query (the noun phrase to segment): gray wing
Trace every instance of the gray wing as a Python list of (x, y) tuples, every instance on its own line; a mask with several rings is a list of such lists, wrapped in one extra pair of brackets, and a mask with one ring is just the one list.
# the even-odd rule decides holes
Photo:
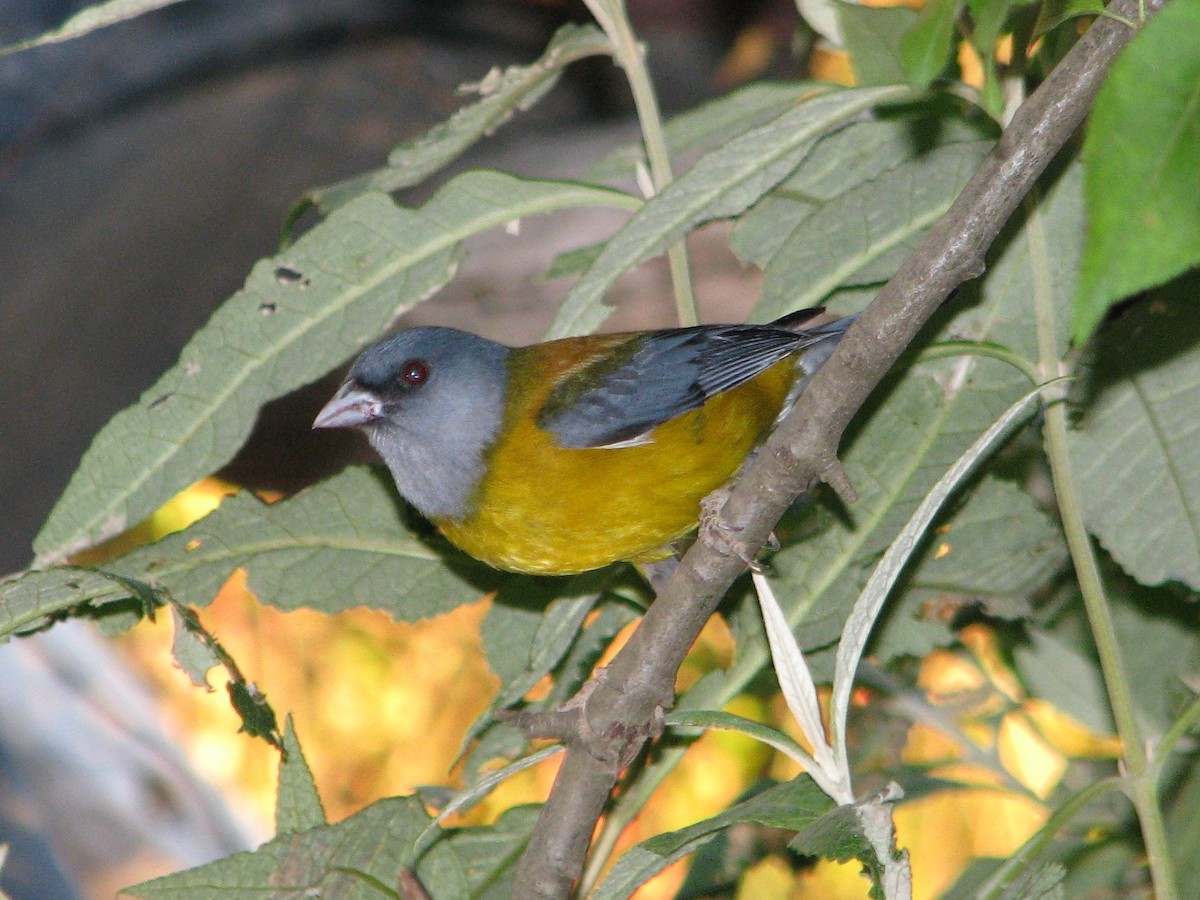
[(702, 406), (711, 396), (744, 383), (777, 362), (812, 345), (838, 337), (845, 327), (835, 331), (826, 326), (808, 331), (794, 331), (772, 325), (720, 325), (667, 330), (637, 336), (602, 359), (569, 376), (555, 387), (538, 416), (537, 426), (553, 433), (559, 445), (569, 448), (592, 448), (630, 446), (648, 442), (650, 432), (658, 425)]

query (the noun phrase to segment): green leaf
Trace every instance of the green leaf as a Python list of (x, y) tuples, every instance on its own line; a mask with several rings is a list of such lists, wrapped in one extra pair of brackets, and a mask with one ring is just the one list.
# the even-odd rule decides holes
[(737, 137), (701, 158), (690, 170), (649, 201), (613, 238), (586, 274), (572, 289), (547, 334), (548, 338), (590, 332), (608, 316), (601, 302), (605, 292), (623, 272), (660, 252), (701, 222), (739, 214), (789, 174), (811, 149), (817, 138), (872, 106), (906, 97), (906, 89), (893, 87), (830, 92), (803, 103), (765, 125)]
[[(938, 148), (953, 144), (972, 143), (992, 137), (986, 130), (943, 115), (931, 114), (918, 116), (900, 116), (854, 123), (823, 138), (790, 176), (740, 218), (730, 243), (733, 250), (743, 261), (765, 268), (800, 223), (828, 203), (898, 167)], [(835, 255), (840, 257), (845, 249), (839, 246)]]
[(452, 814), (471, 807), (488, 795), (507, 779), (520, 772), (533, 767), (565, 750), (562, 744), (549, 744), (503, 767), (476, 774), (476, 780), (455, 793), (442, 807), (436, 819), (432, 820), (428, 826), (417, 839), (418, 846), (427, 847), (435, 835), (439, 823)]
[[(976, 900), (987, 897), (993, 897), (997, 900), (1058, 900), (1066, 896), (1062, 884), (1068, 871), (1057, 863), (1046, 863), (1040, 866), (1031, 865), (1005, 884), (1002, 891), (997, 889), (995, 893), (980, 890), (984, 881), (1000, 864), (997, 859), (981, 858), (973, 861), (949, 890), (942, 896), (942, 900)], [(1070, 897), (1085, 896), (1085, 893), (1071, 892)], [(1078, 857), (1071, 860), (1073, 869), (1078, 861)]]
[[(828, 89), (824, 85), (790, 82), (760, 82), (741, 87), (671, 119), (664, 128), (668, 149), (672, 156), (711, 150), (744, 132), (780, 115), (813, 94)], [(633, 178), (637, 163), (646, 161), (644, 146), (640, 141), (618, 147), (589, 168), (586, 178), (592, 181)]]
[[(978, 53), (982, 68), (983, 82), (980, 91), (980, 103), (995, 121), (1003, 120), (1005, 102), (1004, 87), (997, 65), (997, 48), (1001, 35), (1005, 30), (1012, 31), (1008, 24), (1015, 0), (966, 0), (966, 7), (970, 16), (970, 26), (967, 36)], [(1039, 9), (1045, 9), (1044, 3)]]
[[(1200, 669), (1200, 608), (1193, 593), (1160, 588), (1147, 588), (1128, 582), (1111, 585), (1109, 592), (1114, 623), (1139, 719), (1143, 724), (1143, 733), (1150, 741), (1160, 737), (1197, 694), (1195, 678)], [(1152, 653), (1145, 652), (1145, 648), (1154, 648)]]
[(1042, 509), (1029, 493), (1015, 483), (985, 475), (971, 490), (968, 500), (940, 522), (930, 554), (911, 573), (910, 585), (972, 597), (1005, 596), (1024, 597), (1047, 581), (1065, 560), (1066, 548), (1057, 522)]
[(991, 148), (988, 142), (944, 146), (900, 165), (824, 204), (820, 210), (804, 219), (781, 246), (766, 269), (762, 295), (751, 316), (754, 321), (770, 321), (794, 309), (820, 304), (838, 286), (884, 282), (911, 252), (928, 227), (941, 217)]
[(1013, 648), (1014, 661), (1024, 683), (1034, 696), (1048, 701), (1098, 734), (1111, 734), (1114, 730), (1111, 708), (1098, 662), (1074, 643), (1037, 627), (1031, 627), (1026, 631), (1027, 638)]
[(826, 813), (799, 832), (787, 846), (796, 853), (843, 862), (858, 859), (864, 862), (878, 881), (877, 874), (882, 868), (882, 862), (876, 855), (871, 842), (865, 833), (858, 805), (842, 805)]
[(580, 275), (588, 269), (603, 250), (605, 242), (600, 242), (564, 251), (556, 255), (542, 277), (543, 280), (551, 280), (571, 276)]
[(269, 505), (244, 492), (229, 498), (215, 511), (187, 529), (131, 553), (108, 565), (116, 573), (133, 577), (140, 575), (187, 605), (207, 605), (236, 568), (246, 568), (249, 587), (262, 602), (287, 610), (302, 606), (330, 613), (360, 605), (385, 610), (398, 619), (412, 621), (445, 612), (474, 599), (504, 580), (503, 574), (454, 553), (448, 558), (403, 528), (398, 516), (398, 500), (387, 474), (356, 466), (290, 499)]
[[(985, 61), (989, 61), (995, 56), (997, 40), (1004, 31), (1010, 10), (1016, 5), (1020, 4), (1021, 0), (966, 0), (966, 6), (971, 16), (971, 25), (970, 40)], [(1083, 2), (1092, 2), (1092, 0), (1083, 0)], [(1042, 10), (1047, 5), (1043, 3)]]
[(1040, 37), (1072, 18), (1100, 15), (1104, 13), (1105, 6), (1102, 0), (1046, 0), (1040, 6), (1033, 33), (1034, 38)]
[(836, 7), (845, 49), (849, 52), (856, 83), (862, 86), (872, 86), (907, 82), (908, 76), (902, 61), (901, 38), (915, 26), (918, 13), (904, 6), (872, 7), (850, 2), (837, 2)]
[(492, 826), (461, 828), (450, 833), (446, 842), (462, 862), (465, 870), (472, 900), (510, 900), (512, 893), (512, 882), (517, 862), (528, 841), (542, 807), (535, 805), (526, 805), (507, 809)]
[(777, 785), (731, 807), (723, 813), (684, 829), (655, 836), (626, 852), (612, 868), (605, 879), (590, 896), (591, 900), (615, 900), (627, 897), (639, 886), (677, 860), (682, 858), (715, 838), (724, 830), (738, 823), (752, 822), (772, 827), (798, 830), (815, 821), (831, 807), (832, 803), (808, 777), (802, 775), (792, 781)]
[(1186, 768), (1178, 778), (1172, 778), (1170, 793), (1163, 798), (1165, 822), (1177, 883), (1183, 885), (1200, 883), (1200, 855), (1195, 852), (1200, 843), (1200, 768), (1194, 754), (1190, 754), (1182, 761)]
[[(960, 489), (965, 480), (991, 458), (998, 446), (1032, 415), (1035, 400), (1041, 400), (1038, 387), (1016, 401), (954, 462), (928, 492), (880, 559), (849, 614), (837, 647), (830, 710), (833, 745), (840, 768), (848, 772), (846, 729), (852, 688), (867, 641), (901, 572), (909, 563), (946, 500)], [(941, 554), (943, 543), (934, 554), (934, 560)], [(1005, 556), (1005, 562), (1011, 566), (1014, 559)], [(777, 661), (778, 656), (773, 645), (772, 654)]]
[(264, 695), (253, 682), (246, 682), (237, 677), (231, 677), (226, 686), (233, 707), (242, 721), (239, 731), (266, 741), (278, 749), (283, 750), (282, 735), (279, 730), (276, 714)]
[[(614, 574), (614, 570), (604, 569), (565, 579), (513, 578), (504, 584), (484, 620), (481, 630), (487, 660), (494, 673), (501, 679), (501, 689), (485, 712), (472, 724), (464, 738), (464, 747), (495, 724), (497, 710), (517, 704), (544, 676), (559, 669), (552, 691), (532, 707), (545, 709), (566, 701), (591, 673), (591, 667), (614, 633), (633, 616), (624, 606), (607, 602), (590, 629), (581, 632), (583, 623)], [(503, 749), (511, 747), (509, 740), (500, 742)], [(473, 750), (471, 759), (479, 759)]]
[(302, 749), (295, 733), (292, 717), (288, 715), (283, 736), (284, 753), (279, 767), (276, 800), (275, 825), (277, 835), (303, 832), (326, 824), (325, 812), (319, 796), (314, 778), (304, 757)]
[(959, 0), (931, 0), (922, 7), (914, 24), (901, 39), (900, 48), (903, 67), (912, 86), (918, 90), (926, 90), (946, 68), (950, 60)]
[(71, 16), (61, 25), (34, 38), (0, 48), (0, 56), (43, 45), (68, 41), (106, 27), (179, 2), (179, 0), (108, 0), (85, 7)]
[(439, 842), (418, 858), (415, 849), (416, 838), (431, 821), (416, 798), (386, 799), (339, 823), (312, 828), (301, 833), (281, 835), (255, 851), (235, 854), (214, 862), (128, 888), (124, 893), (145, 900), (174, 900), (183, 896), (191, 900), (261, 900), (266, 897), (335, 897), (341, 900), (373, 900), (394, 895), (402, 868), (413, 868), (423, 884), (436, 887), (438, 900), (465, 900), (469, 895), (466, 873), (453, 850)]
[(1088, 337), (1112, 304), (1135, 293), (1160, 284), (1200, 262), (1200, 125), (1200, 0), (1178, 0), (1169, 4), (1144, 27), (1114, 63), (1092, 107), (1084, 148), (1088, 225), (1084, 259), (1072, 316), (1072, 334), (1078, 343)]
[(473, 724), (464, 741), (464, 747), (473, 740), (470, 749), (460, 755), (463, 760), (462, 768), (464, 781), (471, 782), (478, 780), (486, 769), (494, 768), (493, 763), (498, 760), (513, 761), (528, 749), (530, 742), (523, 732), (514, 726), (493, 721), (489, 712)]
[(80, 568), (63, 567), (48, 570), (21, 572), (0, 581), (0, 643), (6, 642), (10, 637), (39, 630), (78, 608), (117, 604), (131, 597), (134, 593), (125, 581), (111, 574)]
[(707, 729), (711, 728), (737, 731), (776, 749), (797, 761), (800, 755), (808, 756), (807, 752), (790, 736), (771, 727), (727, 712), (716, 710), (674, 710), (666, 714), (665, 723), (668, 727), (691, 729), (696, 728)]
[(211, 645), (204, 640), (201, 634), (189, 627), (178, 606), (172, 605), (171, 610), (174, 631), (171, 652), (175, 664), (187, 674), (195, 686), (213, 690), (207, 679), (207, 672), (215, 667), (222, 665), (222, 661)]
[(638, 617), (632, 606), (624, 602), (609, 600), (602, 603), (596, 616), (577, 637), (567, 654), (557, 668), (555, 682), (546, 700), (548, 706), (567, 702), (591, 675), (596, 664), (613, 639), (624, 627)]
[(1200, 425), (1200, 321), (1195, 312), (1200, 276), (1194, 273), (1156, 292), (1152, 298), (1133, 307), (1098, 338), (1090, 395), (1077, 428), (1070, 431), (1068, 447), (1088, 527), (1126, 571), (1143, 584), (1152, 585), (1172, 580), (1200, 589), (1200, 468), (1195, 464)]
[[(511, 580), (502, 589), (485, 621), (484, 638), (490, 666), (505, 680), (492, 709), (507, 707), (518, 701), (558, 664), (578, 635), (584, 620), (595, 604), (604, 585), (613, 575), (610, 571), (600, 570), (571, 578), (565, 582), (523, 580)], [(509, 628), (497, 629), (503, 611), (511, 605), (517, 591), (526, 602), (530, 594), (542, 596), (536, 626), (530, 632), (527, 626), (515, 632)]]
[(527, 110), (551, 90), (567, 65), (584, 58), (613, 52), (608, 38), (594, 25), (569, 23), (559, 28), (551, 39), (541, 57), (530, 65), (493, 68), (479, 83), (461, 86), (460, 93), (477, 93), (481, 99), (460, 109), (447, 120), (391, 150), (387, 166), (342, 182), (313, 190), (306, 197), (327, 213), (363, 194), (374, 191), (392, 192), (418, 183), (462, 154), (472, 145), (504, 124), (515, 112)]
[[(1028, 598), (1054, 577), (1066, 560), (1067, 550), (1060, 526), (1037, 503), (1029, 493), (1013, 483), (986, 476), (971, 490), (966, 502), (940, 520), (921, 562), (906, 577), (907, 592), (894, 607), (894, 615), (917, 616), (923, 608), (980, 604), (988, 614), (1008, 618), (1026, 617), (1031, 610)], [(902, 649), (885, 643), (874, 649), (888, 656), (903, 653), (920, 656), (932, 648), (919, 644)]]
[(526, 216), (578, 205), (637, 206), (639, 201), (619, 192), (572, 183), (526, 181), (494, 172), (468, 172), (446, 185), (419, 210), (400, 209), (384, 194), (366, 194), (339, 210), (284, 253), (255, 265), (243, 289), (226, 302), (184, 348), (179, 362), (133, 405), (115, 416), (97, 436), (35, 542), (39, 565), (61, 561), (77, 550), (119, 532), (150, 514), (175, 494), (229, 461), (248, 435), (262, 403), (320, 377), (377, 336), (395, 316), (422, 301), (451, 277), (460, 243), (467, 236)]

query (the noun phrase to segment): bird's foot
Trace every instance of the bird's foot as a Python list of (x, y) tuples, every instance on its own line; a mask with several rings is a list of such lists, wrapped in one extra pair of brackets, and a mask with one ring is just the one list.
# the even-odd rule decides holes
[(730, 488), (726, 486), (717, 489), (701, 501), (700, 528), (708, 535), (718, 551), (726, 555), (738, 557), (752, 572), (765, 573), (770, 567), (763, 557), (776, 552), (781, 545), (773, 531), (762, 547), (752, 545), (741, 538), (742, 528), (724, 521), (721, 517), (720, 513), (729, 495)]

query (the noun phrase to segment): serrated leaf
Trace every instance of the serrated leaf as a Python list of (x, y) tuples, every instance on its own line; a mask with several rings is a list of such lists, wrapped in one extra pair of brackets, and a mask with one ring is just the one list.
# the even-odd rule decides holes
[(819, 305), (834, 288), (845, 285), (886, 281), (911, 250), (912, 244), (945, 212), (990, 149), (990, 144), (980, 142), (945, 146), (906, 162), (824, 204), (821, 209), (804, 219), (781, 246), (766, 269), (761, 297), (751, 316), (756, 321), (770, 321), (791, 310), (808, 305)]
[(0, 57), (23, 50), (43, 45), (68, 41), (120, 22), (137, 17), (153, 10), (172, 5), (181, 0), (107, 0), (107, 2), (92, 4), (81, 9), (56, 28), (30, 39), (0, 48)]
[(1147, 23), (1113, 63), (1090, 113), (1083, 155), (1086, 167), (1087, 235), (1082, 268), (1072, 316), (1072, 335), (1082, 344), (1113, 303), (1140, 291), (1163, 283), (1200, 262), (1200, 173), (1200, 40), (1200, 0), (1176, 0)]
[(1200, 276), (1193, 274), (1157, 292), (1150, 301), (1137, 304), (1100, 337), (1096, 350), (1097, 362), (1091, 375), (1093, 397), (1084, 408), (1082, 420), (1069, 432), (1068, 448), (1084, 510), (1085, 524), (1129, 574), (1147, 586), (1175, 580), (1200, 589), (1200, 468), (1196, 464), (1196, 447), (1200, 432), (1200, 320), (1195, 314), (1196, 291), (1200, 289)]
[(226, 686), (233, 707), (239, 716), (242, 723), (238, 730), (251, 736), (261, 738), (282, 751), (282, 735), (278, 728), (278, 721), (274, 710), (267, 701), (266, 697), (254, 683), (231, 677)]
[(940, 522), (930, 550), (909, 576), (909, 586), (966, 597), (1026, 596), (1047, 581), (1065, 560), (1067, 551), (1061, 529), (1025, 490), (1011, 482), (986, 475), (972, 490), (966, 503)]
[(792, 781), (777, 785), (732, 806), (721, 814), (681, 830), (658, 835), (629, 850), (616, 862), (605, 879), (590, 896), (591, 900), (616, 900), (627, 897), (642, 884), (674, 862), (699, 848), (730, 826), (744, 822), (753, 822), (772, 827), (798, 830), (815, 821), (831, 807), (832, 803), (808, 777), (802, 775)]
[(117, 574), (140, 575), (187, 605), (207, 605), (236, 568), (246, 568), (248, 586), (261, 601), (288, 611), (302, 606), (330, 613), (361, 605), (384, 610), (400, 620), (412, 621), (438, 614), (475, 599), (504, 580), (503, 574), (459, 555), (443, 555), (404, 529), (399, 519), (398, 501), (388, 477), (365, 467), (354, 467), (287, 500), (270, 505), (247, 493), (230, 497), (213, 513), (181, 532), (134, 551), (109, 565)]
[(789, 845), (795, 852), (812, 857), (825, 857), (843, 862), (870, 853), (870, 845), (863, 835), (856, 815), (852, 806), (840, 806), (827, 813), (795, 837)]
[(946, 68), (950, 58), (959, 0), (931, 0), (922, 7), (915, 22), (901, 39), (900, 50), (903, 67), (912, 86), (919, 90), (927, 89)]
[(397, 314), (414, 306), (450, 278), (460, 242), (471, 234), (526, 216), (577, 205), (636, 205), (640, 202), (622, 193), (573, 183), (528, 181), (493, 172), (468, 172), (450, 182), (417, 211), (398, 207), (384, 194), (366, 194), (341, 209), (282, 254), (256, 264), (244, 287), (220, 308), (182, 351), (180, 361), (132, 406), (117, 414), (95, 439), (35, 542), (39, 565), (60, 561), (79, 549), (118, 532), (146, 516), (183, 489), (228, 462), (249, 434), (262, 403), (322, 376), (379, 334)]
[(415, 851), (415, 839), (431, 821), (416, 798), (383, 799), (344, 821), (278, 837), (255, 851), (235, 854), (208, 864), (127, 888), (124, 893), (145, 900), (186, 897), (190, 900), (260, 900), (264, 897), (336, 897), (340, 900), (375, 900), (395, 890), (402, 868), (413, 868), (423, 884), (436, 886), (438, 899), (465, 900), (469, 895), (466, 874), (452, 849), (439, 842), (418, 857)]
[(109, 604), (131, 597), (133, 593), (124, 581), (107, 573), (72, 567), (63, 567), (42, 571), (29, 571), (18, 573), (0, 582), (0, 643), (6, 642), (10, 637), (35, 631), (45, 627), (55, 618), (62, 616), (75, 607)]
[(276, 797), (275, 826), (277, 835), (303, 832), (326, 824), (325, 812), (318, 793), (314, 777), (308, 765), (295, 732), (291, 715), (286, 720), (283, 736), (284, 753), (279, 766)]
[(207, 679), (207, 672), (213, 668), (221, 665), (222, 661), (209, 644), (204, 641), (199, 634), (189, 628), (178, 608), (172, 605), (171, 609), (174, 631), (171, 650), (174, 663), (187, 674), (195, 686), (213, 690)]
[(417, 184), (458, 157), (472, 145), (505, 123), (515, 112), (527, 110), (551, 90), (567, 65), (586, 57), (613, 52), (608, 38), (594, 25), (569, 23), (557, 29), (540, 58), (532, 64), (493, 69), (479, 83), (465, 86), (459, 91), (479, 94), (480, 99), (460, 109), (448, 119), (418, 137), (406, 141), (391, 151), (387, 166), (357, 177), (311, 191), (307, 197), (327, 214), (362, 194), (374, 191), (392, 192)]
[(875, 7), (849, 2), (836, 2), (836, 10), (845, 48), (849, 53), (856, 84), (870, 86), (901, 83), (908, 77), (903, 64), (900, 45), (902, 37), (914, 27), (918, 13), (903, 6)]
[(601, 302), (605, 292), (623, 272), (660, 252), (701, 222), (739, 214), (789, 174), (825, 133), (871, 107), (907, 96), (907, 90), (897, 87), (838, 91), (816, 97), (786, 112), (769, 123), (737, 137), (701, 158), (691, 169), (650, 200), (615, 235), (584, 277), (571, 289), (546, 337), (559, 337), (591, 331), (608, 315)]

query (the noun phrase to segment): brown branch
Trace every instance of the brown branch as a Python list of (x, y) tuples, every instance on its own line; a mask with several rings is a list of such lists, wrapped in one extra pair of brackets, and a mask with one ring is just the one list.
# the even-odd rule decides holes
[[(723, 535), (734, 534), (748, 547), (761, 547), (784, 512), (798, 495), (821, 479), (844, 491), (849, 486), (836, 456), (842, 433), (876, 385), (953, 289), (984, 272), (986, 251), (1049, 162), (1081, 124), (1113, 59), (1134, 33), (1116, 18), (1099, 17), (1039, 88), (1020, 106), (999, 142), (953, 204), (845, 336), (836, 352), (814, 377), (793, 410), (746, 469), (714, 522), (705, 528), (631, 638), (591, 689), (577, 732), (569, 742), (566, 757), (519, 866), (512, 896), (522, 898), (566, 898), (583, 867), (592, 833), (623, 767), (640, 751), (673, 698), (676, 673), (693, 641), (745, 564)], [(1139, 0), (1115, 0), (1108, 9), (1117, 16), (1137, 20)], [(1145, 0), (1145, 12), (1151, 16), (1165, 0)]]

